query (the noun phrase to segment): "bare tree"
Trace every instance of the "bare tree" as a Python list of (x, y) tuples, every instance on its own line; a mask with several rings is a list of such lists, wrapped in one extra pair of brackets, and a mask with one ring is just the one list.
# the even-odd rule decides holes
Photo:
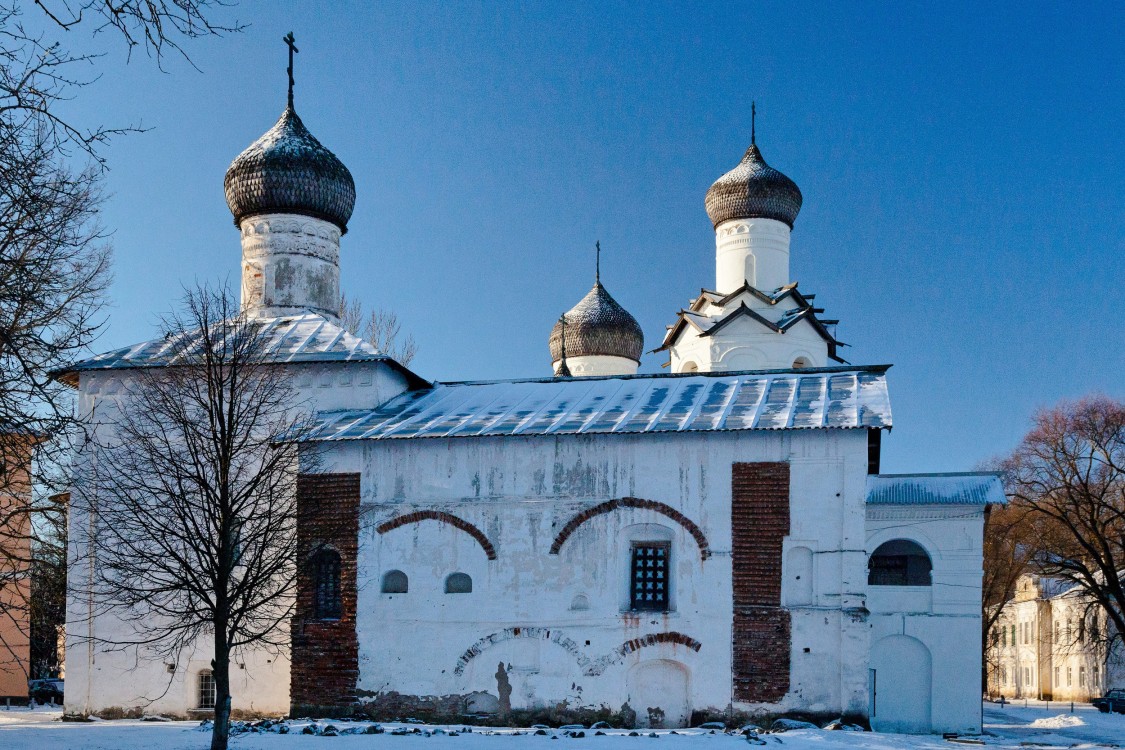
[(1089, 635), (1086, 622), (1108, 622), (1110, 627), (1095, 627), (1098, 635), (1109, 648), (1125, 634), (1125, 403), (1102, 397), (1091, 397), (1075, 402), (1066, 402), (1035, 415), (1033, 428), (1003, 465), (1007, 492), (1015, 507), (1023, 509), (1033, 526), (1034, 564), (1039, 571), (1079, 588), (1088, 604), (1078, 624), (1066, 633), (1067, 640), (1086, 639)]
[(383, 309), (374, 310), (366, 314), (360, 300), (350, 300), (343, 293), (340, 300), (341, 320), (344, 328), (368, 341), (380, 352), (389, 356), (404, 366), (408, 366), (417, 354), (417, 346), (413, 334), (408, 334), (400, 341), (401, 325), (395, 312)]
[[(296, 446), (273, 442), (282, 434), (297, 440), (306, 424), (295, 408), (296, 394), (283, 367), (264, 360), (259, 324), (243, 317), (228, 292), (203, 289), (188, 293), (183, 313), (166, 321), (164, 335), (174, 343), (169, 365), (135, 372), (115, 414), (100, 416), (99, 432), (90, 447), (93, 470), (76, 487), (72, 502), (92, 521), (71, 532), (85, 549), (96, 616), (108, 614), (126, 624), (131, 633), (103, 645), (125, 649), (145, 646), (171, 658), (190, 645), (212, 641), (216, 702), (212, 749), (227, 747), (231, 702), (229, 673), (232, 655), (244, 649), (280, 647), (288, 642), (287, 623), (293, 612), (296, 541)], [(303, 454), (302, 469), (313, 462)]]
[(1034, 528), (1025, 507), (1010, 505), (990, 507), (986, 512), (983, 543), (982, 620), (982, 652), (985, 662), (982, 678), (985, 682), (983, 689), (988, 690), (987, 678), (996, 672), (998, 665), (995, 661), (998, 651), (993, 647), (997, 625), (1014, 596), (1018, 579), (1032, 570), (1033, 559), (1038, 549), (1034, 535)]
[[(209, 18), (223, 0), (0, 0), (0, 620), (17, 626), (0, 629), (0, 658), (25, 670), (31, 602), (28, 576), (46, 571), (42, 565), (32, 568), (35, 555), (53, 548), (54, 540), (41, 534), (58, 526), (64, 510), (47, 498), (66, 485), (62, 462), (69, 453), (68, 433), (75, 426), (70, 389), (50, 375), (86, 354), (102, 323), (101, 311), (110, 279), (110, 246), (99, 220), (105, 167), (102, 148), (109, 139), (137, 128), (78, 122), (67, 116), (67, 103), (97, 78), (98, 55), (72, 53), (64, 43), (79, 26), (91, 33), (112, 32), (131, 49), (142, 47), (159, 62), (168, 49), (182, 53), (181, 40), (239, 30), (238, 24), (221, 25)], [(23, 22), (25, 10), (39, 20), (45, 31), (29, 31)], [(32, 496), (32, 486), (43, 490)]]

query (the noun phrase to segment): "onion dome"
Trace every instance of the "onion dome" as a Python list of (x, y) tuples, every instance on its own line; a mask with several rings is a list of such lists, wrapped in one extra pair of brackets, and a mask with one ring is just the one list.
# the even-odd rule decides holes
[(228, 168), (224, 181), (226, 198), (237, 227), (245, 217), (268, 213), (301, 214), (331, 222), (345, 232), (355, 204), (355, 187), (351, 173), (341, 161), (309, 132), (290, 105), (275, 125), (239, 155)]
[(788, 177), (765, 162), (756, 144), (752, 142), (740, 163), (733, 169), (722, 176), (708, 189), (705, 199), (706, 210), (715, 227), (730, 219), (767, 218), (783, 222), (792, 228), (802, 204), (802, 195), (797, 185)]
[(625, 358), (639, 363), (643, 348), (643, 332), (637, 320), (614, 300), (599, 282), (573, 308), (564, 315), (565, 323), (561, 320), (555, 325), (550, 335), (549, 344), (552, 361), (559, 361), (563, 354), (563, 336), (565, 327), (565, 354), (567, 358), (590, 356), (609, 356)]

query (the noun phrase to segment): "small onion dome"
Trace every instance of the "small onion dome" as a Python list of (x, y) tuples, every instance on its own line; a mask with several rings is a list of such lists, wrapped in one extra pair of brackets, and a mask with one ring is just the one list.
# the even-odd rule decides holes
[(715, 227), (725, 221), (732, 219), (767, 218), (783, 222), (792, 228), (802, 204), (802, 195), (797, 185), (788, 177), (765, 162), (757, 146), (752, 144), (736, 167), (722, 176), (708, 189), (705, 199), (706, 210)]
[[(567, 358), (601, 355), (626, 358), (639, 363), (643, 348), (643, 332), (637, 320), (614, 300), (599, 281), (581, 301), (565, 314), (565, 350)], [(549, 345), (552, 361), (560, 361), (563, 350), (563, 325), (559, 320), (550, 334)]]
[(329, 221), (345, 232), (355, 204), (355, 188), (352, 175), (343, 163), (311, 134), (291, 107), (287, 107), (275, 125), (245, 150), (230, 164), (224, 180), (226, 199), (237, 227), (245, 217), (268, 213), (301, 214)]

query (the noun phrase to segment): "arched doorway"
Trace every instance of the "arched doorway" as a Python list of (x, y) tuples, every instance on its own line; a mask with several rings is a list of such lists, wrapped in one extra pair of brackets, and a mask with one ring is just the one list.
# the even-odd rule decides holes
[(915, 638), (902, 635), (894, 635), (883, 638), (874, 644), (871, 654), (871, 668), (873, 672), (871, 704), (872, 708), (871, 724), (874, 730), (914, 733), (927, 733), (931, 731), (932, 677), (931, 655), (927, 647)]
[(688, 696), (688, 682), (689, 676), (687, 668), (679, 662), (668, 660), (654, 660), (642, 662), (633, 667), (628, 674), (629, 703), (636, 713), (638, 727), (663, 728), (687, 727), (691, 714)]

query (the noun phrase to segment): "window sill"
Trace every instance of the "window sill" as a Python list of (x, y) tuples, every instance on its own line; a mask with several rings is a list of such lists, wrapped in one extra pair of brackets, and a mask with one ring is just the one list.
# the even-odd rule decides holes
[(679, 613), (674, 610), (657, 611), (651, 610), (643, 610), (623, 609), (618, 612), (622, 618), (626, 617), (639, 619), (654, 618), (652, 619), (663, 618), (670, 618), (675, 619), (679, 617)]

